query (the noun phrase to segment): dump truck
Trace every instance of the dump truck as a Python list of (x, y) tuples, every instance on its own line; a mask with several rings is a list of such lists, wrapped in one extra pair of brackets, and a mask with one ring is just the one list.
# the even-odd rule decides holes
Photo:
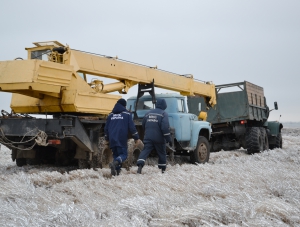
[[(33, 47), (27, 48), (27, 59), (18, 58), (6, 61), (0, 61), (0, 91), (12, 93), (10, 111), (2, 110), (0, 120), (0, 143), (12, 150), (12, 159), (19, 166), (30, 164), (53, 163), (61, 165), (76, 165), (80, 168), (105, 168), (112, 159), (112, 153), (104, 144), (104, 130), (106, 118), (122, 94), (126, 94), (131, 87), (138, 85), (138, 95), (135, 101), (135, 105), (139, 106), (139, 99), (150, 88), (152, 102), (155, 106), (155, 98), (154, 87), (166, 89), (176, 92), (183, 96), (201, 96), (208, 107), (213, 107), (216, 103), (215, 85), (211, 82), (204, 82), (198, 81), (191, 75), (181, 75), (168, 72), (160, 69), (122, 60), (117, 57), (113, 57), (72, 49), (68, 45), (64, 45), (57, 41), (48, 41), (44, 42), (35, 42)], [(193, 134), (189, 138), (179, 137), (184, 131), (180, 129), (185, 126), (181, 120), (181, 110), (172, 117), (174, 123), (173, 132), (173, 142), (177, 141), (173, 147), (167, 150), (171, 153), (180, 153), (180, 150), (187, 151), (193, 155), (194, 162), (204, 162), (208, 160), (210, 148), (207, 141), (210, 140), (211, 128), (209, 123), (198, 122), (195, 115), (189, 114), (188, 121), (193, 129)], [(136, 154), (141, 148), (134, 145), (133, 141), (129, 137), (128, 144), (128, 157), (126, 165), (126, 169), (134, 164)], [(136, 126), (143, 140), (143, 133), (138, 115), (132, 106)], [(182, 97), (173, 97), (175, 102), (181, 102)], [(103, 82), (107, 79), (114, 79), (111, 83)]]
[[(223, 150), (230, 150), (242, 148), (247, 149), (247, 153), (251, 154), (270, 149), (277, 148), (282, 148), (282, 141), (281, 130), (283, 126), (279, 121), (268, 121), (269, 115), (272, 110), (277, 110), (278, 108), (277, 102), (274, 102), (274, 109), (269, 110), (263, 88), (247, 81), (240, 82), (228, 84), (216, 85), (217, 103), (215, 106), (207, 111), (207, 121), (211, 123), (212, 127), (212, 137), (210, 142), (211, 152)], [(188, 103), (189, 111), (197, 115), (202, 110), (206, 109), (206, 104), (202, 97), (198, 97), (188, 97)]]

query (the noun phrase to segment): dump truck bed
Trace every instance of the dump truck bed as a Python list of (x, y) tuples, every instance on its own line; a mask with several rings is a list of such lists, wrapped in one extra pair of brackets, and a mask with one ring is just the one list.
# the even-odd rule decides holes
[[(268, 117), (267, 115), (266, 106), (263, 88), (254, 84), (253, 84), (246, 81), (242, 82), (229, 84), (217, 85), (216, 87), (217, 99), (217, 103), (214, 107), (209, 109), (207, 113), (208, 114), (207, 121), (213, 124), (220, 123), (225, 123), (235, 121), (244, 120), (248, 120), (265, 121)], [(201, 103), (201, 109), (203, 112), (206, 108), (206, 106), (203, 98), (199, 97), (188, 97), (188, 106), (190, 112), (198, 115), (200, 110), (199, 109), (199, 103)], [(222, 92), (226, 89), (233, 89), (239, 89), (239, 91)]]

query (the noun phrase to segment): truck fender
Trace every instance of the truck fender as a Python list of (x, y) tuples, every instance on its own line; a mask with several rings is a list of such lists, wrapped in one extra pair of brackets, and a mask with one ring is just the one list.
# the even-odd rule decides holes
[(266, 132), (271, 133), (267, 135), (271, 136), (277, 136), (280, 132), (281, 134), (281, 130), (283, 127), (282, 123), (281, 123), (277, 121), (267, 121), (267, 125), (266, 125), (268, 129), (268, 131)]
[(190, 143), (190, 147), (192, 147), (195, 149), (197, 145), (199, 136), (204, 136), (209, 141), (211, 137), (211, 128), (210, 123), (203, 121), (193, 121), (192, 124), (191, 138)]

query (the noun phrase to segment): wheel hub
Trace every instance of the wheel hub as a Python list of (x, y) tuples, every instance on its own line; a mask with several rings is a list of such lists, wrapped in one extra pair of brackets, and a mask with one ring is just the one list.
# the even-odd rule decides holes
[(198, 152), (200, 160), (203, 161), (206, 159), (207, 153), (207, 148), (205, 144), (203, 143), (201, 143), (198, 148)]

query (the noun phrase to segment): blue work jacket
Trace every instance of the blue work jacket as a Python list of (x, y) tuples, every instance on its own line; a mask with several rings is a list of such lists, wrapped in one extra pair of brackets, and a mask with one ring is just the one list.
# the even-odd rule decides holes
[(163, 99), (157, 99), (156, 106), (156, 108), (147, 112), (143, 119), (142, 125), (145, 131), (144, 140), (145, 141), (150, 140), (154, 143), (158, 143), (162, 144), (171, 141), (170, 133), (169, 128), (169, 124), (168, 113), (164, 111), (167, 107), (166, 101)]
[(117, 147), (127, 147), (128, 133), (130, 132), (132, 136), (135, 140), (139, 139), (139, 136), (135, 126), (130, 112), (128, 112), (124, 106), (118, 103), (117, 102), (112, 111), (109, 115), (107, 119), (106, 124), (104, 129), (105, 133), (105, 139), (110, 142), (109, 143), (110, 148)]

